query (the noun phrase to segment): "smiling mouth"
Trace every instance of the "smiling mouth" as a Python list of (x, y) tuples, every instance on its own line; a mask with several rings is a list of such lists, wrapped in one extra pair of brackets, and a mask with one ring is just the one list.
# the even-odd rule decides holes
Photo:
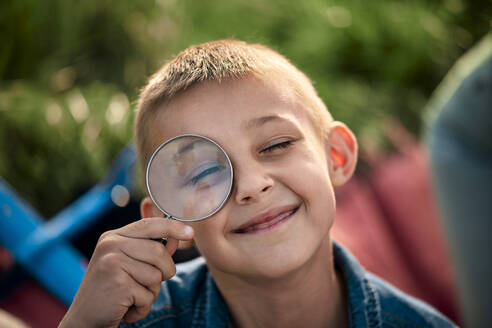
[(293, 209), (283, 212), (275, 216), (266, 218), (266, 219), (259, 223), (255, 224), (242, 228), (234, 230), (235, 233), (249, 233), (249, 234), (258, 232), (263, 231), (267, 231), (272, 229), (285, 221), (289, 218), (296, 213), (299, 208), (299, 206)]

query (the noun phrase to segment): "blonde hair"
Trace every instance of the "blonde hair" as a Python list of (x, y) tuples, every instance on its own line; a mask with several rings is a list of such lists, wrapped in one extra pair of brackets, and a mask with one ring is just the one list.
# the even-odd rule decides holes
[(307, 107), (311, 108), (314, 125), (322, 132), (326, 127), (328, 122), (332, 119), (324, 104), (317, 94), (309, 78), (281, 55), (268, 47), (258, 44), (250, 44), (242, 41), (227, 39), (208, 42), (189, 47), (161, 67), (149, 80), (147, 84), (142, 90), (139, 97), (134, 125), (135, 136), (138, 156), (141, 167), (144, 171), (153, 152), (150, 132), (152, 123), (158, 110), (163, 110), (165, 104), (184, 91), (194, 85), (208, 81), (215, 81), (220, 83), (229, 79), (240, 79), (252, 74), (260, 78), (267, 76), (274, 76), (290, 83), (294, 90), (306, 103)]

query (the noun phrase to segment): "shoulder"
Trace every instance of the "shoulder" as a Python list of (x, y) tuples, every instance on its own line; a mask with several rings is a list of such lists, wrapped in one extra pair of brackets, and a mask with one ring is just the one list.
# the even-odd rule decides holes
[(362, 267), (351, 253), (336, 242), (333, 243), (335, 265), (343, 274), (346, 286), (349, 309), (349, 315), (352, 326), (357, 327), (389, 327), (410, 328), (449, 327), (456, 327), (453, 323), (431, 306), (408, 295), (398, 289), (387, 282), (368, 272)]
[(381, 319), (383, 327), (456, 327), (453, 323), (443, 315), (431, 306), (403, 292), (384, 280), (366, 271), (366, 277), (369, 285), (374, 289), (377, 294), (379, 303)]
[(162, 283), (159, 295), (152, 305), (150, 312), (144, 319), (132, 324), (126, 324), (122, 322), (119, 327), (129, 327), (140, 328), (161, 327), (164, 325), (167, 327), (191, 327), (194, 315), (194, 308), (197, 301), (204, 292), (208, 271), (204, 260), (202, 257), (183, 263), (176, 265), (176, 274), (173, 278)]

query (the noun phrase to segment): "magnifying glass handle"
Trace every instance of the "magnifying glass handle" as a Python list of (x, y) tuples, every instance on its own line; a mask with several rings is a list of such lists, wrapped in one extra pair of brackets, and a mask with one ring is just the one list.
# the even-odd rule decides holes
[(167, 239), (165, 238), (159, 238), (155, 239), (151, 239), (156, 241), (159, 242), (165, 246), (167, 245)]
[[(159, 238), (151, 239), (157, 241), (164, 245), (165, 247), (167, 244), (167, 238), (163, 237), (165, 238)], [(168, 216), (166, 215), (165, 219), (175, 219), (171, 216)]]

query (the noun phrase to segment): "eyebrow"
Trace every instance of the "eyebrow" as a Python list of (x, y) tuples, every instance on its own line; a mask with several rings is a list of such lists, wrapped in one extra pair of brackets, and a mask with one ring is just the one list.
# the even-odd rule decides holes
[(250, 130), (254, 128), (258, 128), (269, 122), (276, 121), (284, 121), (284, 119), (276, 115), (267, 115), (269, 116), (265, 116), (253, 119), (247, 122), (246, 127), (247, 130)]
[(207, 141), (203, 139), (200, 138), (192, 141), (179, 148), (175, 156), (182, 157), (184, 153), (191, 151), (194, 147), (196, 145), (202, 143), (207, 143)]

